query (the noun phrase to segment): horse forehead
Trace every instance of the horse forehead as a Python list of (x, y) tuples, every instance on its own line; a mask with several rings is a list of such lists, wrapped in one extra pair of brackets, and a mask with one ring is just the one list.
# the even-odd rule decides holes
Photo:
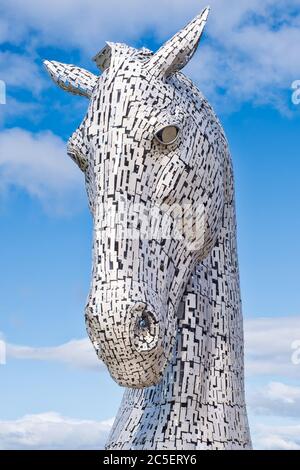
[(174, 99), (177, 94), (176, 90), (173, 85), (164, 83), (157, 80), (149, 80), (138, 68), (134, 63), (130, 62), (127, 66), (121, 68), (117, 71), (111, 70), (99, 81), (99, 88), (95, 93), (91, 104), (88, 121), (97, 122), (99, 126), (108, 129), (111, 125), (121, 127), (133, 127), (142, 121), (151, 119), (147, 124), (151, 125), (155, 118), (164, 120), (168, 120), (173, 115), (183, 114), (180, 96)]
[(132, 59), (127, 61), (126, 61), (117, 69), (111, 68), (103, 79), (99, 81), (99, 92), (105, 94), (110, 95), (110, 105), (116, 105), (122, 101), (135, 101), (136, 105), (145, 103), (148, 101), (162, 102), (174, 95), (175, 87), (159, 79), (151, 78), (145, 74), (142, 64), (138, 60)]

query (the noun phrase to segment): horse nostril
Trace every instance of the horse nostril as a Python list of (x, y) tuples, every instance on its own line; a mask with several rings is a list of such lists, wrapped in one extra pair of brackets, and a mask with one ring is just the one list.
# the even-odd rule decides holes
[(138, 325), (140, 329), (144, 330), (149, 329), (149, 321), (146, 315), (147, 314), (143, 314), (143, 315), (139, 320)]

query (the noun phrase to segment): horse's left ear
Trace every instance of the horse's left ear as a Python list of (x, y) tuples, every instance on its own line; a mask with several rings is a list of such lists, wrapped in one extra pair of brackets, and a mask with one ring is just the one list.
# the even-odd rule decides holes
[(84, 69), (70, 64), (66, 64), (55, 61), (48, 61), (44, 61), (44, 65), (49, 74), (53, 80), (58, 86), (64, 90), (73, 94), (78, 95), (84, 96), (88, 98), (92, 95), (93, 90), (97, 82), (98, 77), (92, 73)]
[(159, 49), (150, 59), (145, 66), (147, 70), (147, 72), (155, 76), (162, 76), (167, 77), (180, 70), (189, 62), (196, 50), (206, 23), (210, 9), (208, 6), (184, 28), (176, 34)]

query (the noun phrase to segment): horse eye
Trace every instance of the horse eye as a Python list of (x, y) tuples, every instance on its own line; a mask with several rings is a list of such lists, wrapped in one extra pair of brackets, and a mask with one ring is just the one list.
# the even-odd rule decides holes
[(166, 145), (170, 145), (176, 141), (179, 134), (179, 129), (177, 126), (171, 125), (172, 126), (167, 126), (159, 130), (155, 135), (156, 139), (162, 144)]

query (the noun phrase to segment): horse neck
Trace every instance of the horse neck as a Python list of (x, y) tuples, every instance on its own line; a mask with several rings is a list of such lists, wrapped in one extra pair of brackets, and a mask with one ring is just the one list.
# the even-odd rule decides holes
[(246, 448), (251, 446), (244, 396), (243, 333), (236, 242), (235, 211), (233, 202), (225, 207), (223, 226), (216, 246), (211, 254), (206, 260), (195, 267), (187, 286), (178, 311), (178, 330), (173, 357), (165, 372), (162, 380), (157, 386), (140, 390), (126, 390), (108, 442), (108, 448), (158, 448), (183, 449), (208, 448)]

